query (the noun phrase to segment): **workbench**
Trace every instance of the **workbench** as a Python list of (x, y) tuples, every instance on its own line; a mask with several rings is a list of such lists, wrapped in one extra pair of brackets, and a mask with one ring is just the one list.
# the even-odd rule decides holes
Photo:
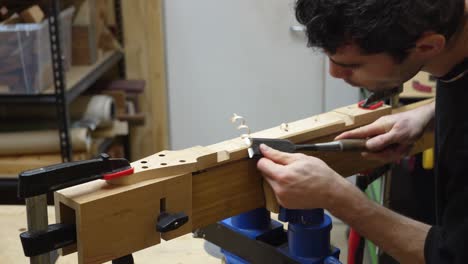
[[(221, 260), (207, 253), (205, 249), (205, 240), (193, 238), (191, 234), (188, 234), (173, 240), (162, 243), (156, 247), (153, 247), (134, 253), (135, 262), (143, 264), (148, 263), (165, 263), (169, 264), (182, 263), (205, 264), (220, 264)], [(26, 210), (24, 206), (1, 205), (0, 210), (0, 263), (29, 264), (29, 259), (24, 256), (19, 238), (19, 234), (26, 230)], [(59, 257), (57, 264), (77, 264), (77, 252), (69, 255)], [(48, 209), (49, 222), (55, 221), (55, 211), (51, 205)]]
[[(221, 260), (207, 253), (204, 247), (209, 247), (209, 250), (216, 251), (215, 247), (208, 244), (202, 239), (193, 238), (190, 233), (176, 239), (161, 243), (157, 247), (153, 247), (142, 250), (133, 254), (136, 262), (142, 264), (148, 263), (169, 264), (181, 263), (200, 264), (220, 264)], [(24, 206), (1, 205), (0, 210), (0, 248), (0, 263), (29, 264), (29, 259), (24, 256), (22, 250), (19, 238), (19, 234), (25, 230), (26, 226), (26, 210)], [(341, 222), (336, 221), (332, 230), (331, 239), (333, 244), (341, 249), (342, 253), (342, 262), (346, 263), (347, 248), (346, 231), (347, 226)], [(77, 252), (69, 255), (59, 257), (57, 264), (73, 264), (77, 263)], [(53, 222), (55, 218), (55, 212), (52, 206), (48, 207), (49, 222)]]

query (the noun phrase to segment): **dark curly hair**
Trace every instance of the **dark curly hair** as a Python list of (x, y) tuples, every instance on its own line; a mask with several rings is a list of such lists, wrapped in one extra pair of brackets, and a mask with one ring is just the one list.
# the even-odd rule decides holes
[(299, 23), (305, 26), (308, 39), (308, 46), (319, 48), (334, 55), (339, 47), (355, 42), (365, 54), (387, 53), (400, 63), (407, 57), (409, 48), (414, 47), (416, 41), (426, 32), (431, 31), (442, 34), (448, 39), (456, 32), (464, 16), (465, 0), (298, 0), (296, 4), (296, 17)]

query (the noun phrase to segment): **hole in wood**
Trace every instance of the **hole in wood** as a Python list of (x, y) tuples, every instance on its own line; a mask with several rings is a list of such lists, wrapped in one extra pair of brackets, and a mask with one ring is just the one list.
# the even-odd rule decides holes
[(143, 169), (148, 169), (148, 166), (142, 166)]
[(183, 163), (187, 162), (185, 160), (180, 160), (179, 162)]
[(162, 212), (166, 211), (166, 198), (161, 198), (160, 201), (160, 212)]
[(166, 155), (164, 154), (159, 154), (160, 157), (164, 157)]
[(166, 166), (168, 164), (166, 163), (161, 163), (162, 166)]
[(142, 164), (146, 164), (148, 162), (146, 161), (141, 161)]

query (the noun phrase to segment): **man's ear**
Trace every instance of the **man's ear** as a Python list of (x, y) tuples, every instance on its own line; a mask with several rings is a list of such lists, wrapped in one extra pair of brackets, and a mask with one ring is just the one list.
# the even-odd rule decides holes
[(415, 46), (415, 50), (419, 55), (426, 56), (434, 56), (440, 54), (446, 47), (446, 39), (443, 35), (435, 33), (426, 33), (418, 40), (417, 41)]

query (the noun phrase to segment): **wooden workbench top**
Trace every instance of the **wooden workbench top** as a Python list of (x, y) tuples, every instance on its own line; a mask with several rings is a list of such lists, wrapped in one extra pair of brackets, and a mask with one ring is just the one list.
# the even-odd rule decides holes
[[(156, 247), (153, 247), (134, 253), (135, 263), (145, 264), (146, 263), (155, 263), (174, 264), (179, 263), (208, 264), (221, 263), (221, 260), (210, 255), (204, 250), (205, 240), (192, 238), (191, 234), (189, 234), (167, 242), (163, 242)], [(24, 206), (20, 206), (0, 205), (0, 263), (29, 264), (29, 259), (24, 256), (19, 238), (19, 234), (25, 230), (26, 226), (26, 210)], [(57, 264), (73, 264), (77, 263), (77, 253), (63, 257), (59, 257)], [(49, 219), (49, 224), (54, 222), (55, 215), (53, 207), (48, 207)]]

